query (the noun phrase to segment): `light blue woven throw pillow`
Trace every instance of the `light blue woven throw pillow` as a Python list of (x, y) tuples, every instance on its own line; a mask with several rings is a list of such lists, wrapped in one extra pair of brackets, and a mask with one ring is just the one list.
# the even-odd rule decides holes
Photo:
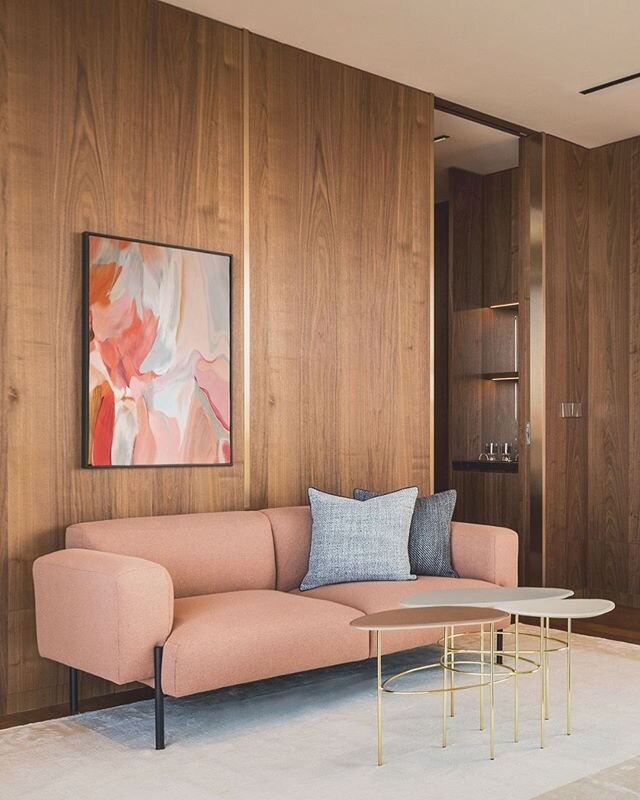
[[(452, 565), (451, 556), (451, 538), (450, 527), (457, 496), (456, 490), (448, 490), (430, 496), (419, 497), (416, 502), (412, 520), (409, 541), (409, 555), (411, 571), (417, 575), (424, 575), (446, 577), (459, 577)], [(370, 502), (370, 498), (380, 496), (376, 493), (361, 489), (354, 489), (354, 499)]]
[(308, 490), (312, 519), (312, 531), (309, 569), (300, 586), (302, 591), (330, 584), (360, 581), (412, 580), (416, 577), (411, 574), (408, 553), (409, 532), (418, 490), (414, 487), (375, 497), (365, 502), (326, 493), (312, 488)]

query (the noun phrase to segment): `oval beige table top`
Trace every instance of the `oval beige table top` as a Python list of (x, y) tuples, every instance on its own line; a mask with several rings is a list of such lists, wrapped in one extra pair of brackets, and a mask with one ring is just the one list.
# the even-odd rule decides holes
[(559, 619), (570, 619), (589, 618), (605, 614), (615, 609), (615, 604), (611, 600), (599, 599), (568, 598), (568, 599), (554, 599), (506, 602), (500, 606), (504, 612), (523, 616)]
[(572, 590), (563, 588), (539, 587), (499, 587), (468, 587), (458, 589), (454, 588), (428, 591), (412, 595), (400, 601), (401, 606), (410, 607), (451, 606), (455, 605), (497, 607), (499, 603), (515, 601), (529, 601), (547, 599), (557, 599), (569, 597), (574, 594)]
[(440, 627), (449, 627), (472, 624), (485, 624), (496, 623), (505, 619), (505, 612), (490, 608), (467, 607), (457, 606), (445, 606), (421, 608), (401, 608), (388, 610), (366, 615), (353, 620), (350, 624), (358, 629), (371, 630), (389, 630), (414, 629)]

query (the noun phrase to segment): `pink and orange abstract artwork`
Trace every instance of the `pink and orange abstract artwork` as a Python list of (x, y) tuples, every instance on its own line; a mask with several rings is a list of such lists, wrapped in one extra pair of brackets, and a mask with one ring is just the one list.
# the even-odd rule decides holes
[(86, 325), (85, 352), (85, 394), (84, 467), (107, 467), (181, 465), (227, 465), (231, 463), (231, 255), (94, 234), (84, 233)]

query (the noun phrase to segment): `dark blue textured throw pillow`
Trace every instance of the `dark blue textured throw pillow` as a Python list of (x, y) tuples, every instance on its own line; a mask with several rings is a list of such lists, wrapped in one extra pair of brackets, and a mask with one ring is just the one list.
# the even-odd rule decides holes
[[(410, 529), (409, 544), (409, 557), (412, 574), (446, 577), (459, 577), (452, 565), (451, 556), (451, 538), (450, 527), (457, 496), (456, 490), (449, 490), (429, 496), (419, 497), (416, 502)], [(378, 493), (360, 489), (354, 489), (354, 499), (363, 501), (378, 496)]]

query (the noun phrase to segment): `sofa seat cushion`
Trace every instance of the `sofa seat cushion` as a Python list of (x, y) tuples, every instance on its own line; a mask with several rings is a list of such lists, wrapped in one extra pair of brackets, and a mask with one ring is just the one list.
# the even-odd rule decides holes
[(177, 697), (285, 674), (369, 658), (369, 638), (367, 632), (354, 630), (348, 623), (359, 615), (358, 609), (323, 600), (271, 590), (245, 590), (176, 599), (173, 629), (164, 646), (162, 673), (162, 688), (166, 694)]
[[(482, 580), (429, 576), (420, 576), (414, 581), (391, 581), (346, 583), (320, 587), (303, 593), (304, 599), (319, 599), (357, 608), (362, 614), (368, 614), (398, 607), (402, 599), (421, 592), (453, 588), (457, 589), (477, 587), (490, 588), (495, 585)], [(425, 629), (423, 630), (389, 631), (384, 633), (382, 637), (383, 653), (390, 653), (435, 643), (443, 634), (443, 629)], [(370, 633), (370, 656), (376, 655), (375, 632)], [(294, 590), (289, 594), (297, 594), (299, 590)]]

